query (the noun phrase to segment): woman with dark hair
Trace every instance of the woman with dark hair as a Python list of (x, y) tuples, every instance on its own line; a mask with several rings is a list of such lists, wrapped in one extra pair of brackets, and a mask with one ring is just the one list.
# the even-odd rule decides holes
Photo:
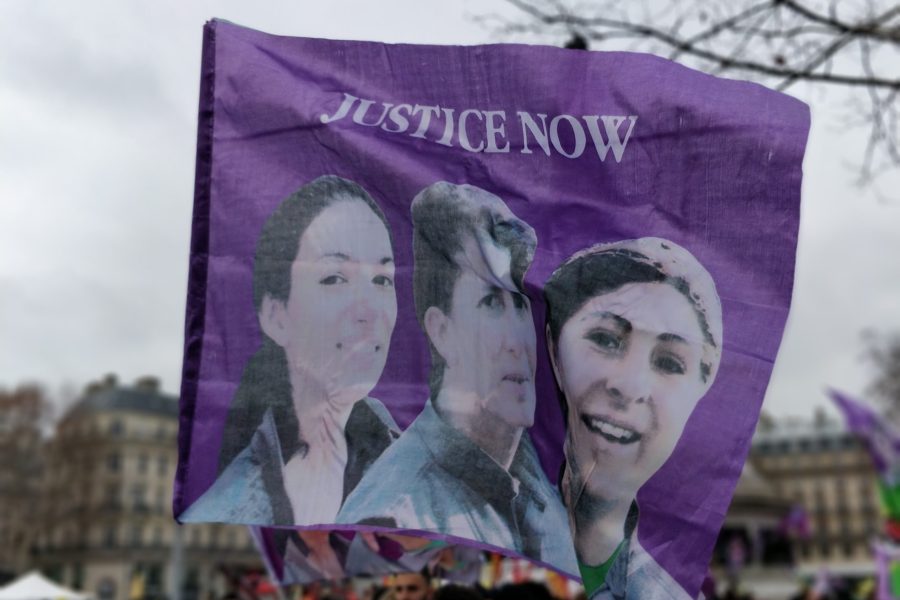
[(385, 406), (368, 395), (382, 374), (397, 313), (392, 244), (387, 220), (373, 199), (356, 183), (334, 176), (323, 176), (307, 184), (284, 200), (266, 222), (257, 245), (253, 276), (254, 303), (263, 339), (262, 346), (247, 363), (229, 412), (223, 434), (217, 481), (179, 519), (183, 521), (218, 521), (265, 525), (312, 525), (332, 523), (346, 495), (353, 489), (367, 468), (400, 432)]
[(714, 381), (721, 357), (723, 334), (721, 305), (712, 277), (686, 249), (660, 238), (643, 238), (595, 246), (572, 256), (553, 273), (544, 288), (547, 304), (547, 338), (553, 370), (565, 400), (567, 435), (565, 446), (566, 464), (562, 481), (563, 497), (569, 511), (580, 570), (591, 599), (685, 599), (689, 596), (641, 546), (636, 535), (638, 519), (637, 492), (671, 456), (693, 411)]

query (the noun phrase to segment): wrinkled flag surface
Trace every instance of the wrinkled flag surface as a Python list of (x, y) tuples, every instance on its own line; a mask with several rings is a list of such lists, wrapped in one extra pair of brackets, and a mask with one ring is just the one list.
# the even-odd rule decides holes
[[(400, 533), (522, 557), (586, 581), (593, 597), (696, 597), (749, 445), (790, 305), (798, 227), (801, 163), (810, 120), (803, 103), (751, 83), (716, 78), (650, 55), (577, 51), (524, 45), (454, 46), (395, 45), (280, 37), (214, 19), (204, 30), (196, 178), (181, 404), (180, 455), (173, 510), (181, 522), (229, 522), (294, 530)], [(307, 544), (284, 543), (278, 551), (309, 558)]]

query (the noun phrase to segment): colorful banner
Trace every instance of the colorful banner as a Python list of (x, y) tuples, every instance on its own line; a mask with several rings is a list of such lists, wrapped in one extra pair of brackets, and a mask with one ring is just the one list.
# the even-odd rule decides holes
[(449, 48), (276, 37), (217, 20), (205, 26), (196, 183), (181, 412), (180, 459), (173, 508), (179, 520), (416, 536), (520, 557), (588, 582), (593, 597), (696, 598), (753, 432), (789, 308), (797, 238), (801, 164), (809, 123), (805, 104), (757, 85), (712, 77), (653, 56), (512, 45)]
[(877, 600), (900, 600), (900, 547), (891, 542), (877, 541), (873, 544), (875, 555), (878, 580), (877, 595)]
[(831, 390), (829, 394), (844, 416), (849, 430), (856, 435), (868, 450), (878, 474), (878, 485), (881, 502), (887, 520), (886, 533), (895, 541), (900, 540), (900, 434), (881, 416), (871, 407), (840, 392)]
[(304, 585), (323, 580), (340, 580), (355, 577), (376, 577), (399, 573), (424, 573), (431, 577), (468, 585), (478, 582), (484, 560), (482, 551), (464, 546), (450, 546), (442, 542), (419, 537), (390, 534), (360, 533), (348, 531), (298, 530), (264, 527), (250, 527), (250, 531), (256, 542), (271, 579), (282, 586)]

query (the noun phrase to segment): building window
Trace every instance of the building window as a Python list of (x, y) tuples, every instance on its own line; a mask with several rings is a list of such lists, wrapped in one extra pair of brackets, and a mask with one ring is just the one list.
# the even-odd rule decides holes
[(844, 558), (849, 559), (853, 558), (855, 547), (853, 543), (849, 541), (843, 541), (842, 546), (843, 554)]
[(111, 454), (107, 456), (106, 461), (108, 471), (115, 473), (119, 472), (121, 465), (121, 457), (117, 454)]
[(185, 576), (182, 593), (183, 600), (199, 600), (200, 584), (199, 572), (197, 568), (189, 568)]
[(821, 557), (826, 558), (830, 558), (831, 552), (831, 546), (828, 541), (826, 537), (822, 536), (819, 540), (818, 544)]
[(155, 507), (157, 514), (164, 514), (165, 510), (166, 498), (165, 489), (161, 487), (157, 488), (156, 499), (156, 503)]
[(120, 419), (116, 419), (111, 422), (109, 429), (109, 435), (116, 437), (121, 436), (124, 432), (124, 427), (123, 423)]
[(137, 548), (141, 546), (143, 542), (142, 529), (139, 525), (133, 525), (131, 531), (131, 536), (130, 540), (132, 547)]
[(115, 484), (108, 484), (105, 490), (104, 508), (113, 509), (117, 508), (119, 503), (119, 487)]
[(135, 511), (146, 511), (148, 507), (145, 501), (145, 495), (146, 491), (144, 485), (137, 484), (132, 486), (130, 491), (131, 495), (132, 505)]
[(112, 548), (116, 547), (116, 530), (114, 526), (108, 526), (105, 531), (104, 538), (104, 546), (107, 548)]
[(74, 589), (79, 590), (83, 588), (84, 584), (84, 571), (82, 563), (75, 563), (72, 568), (72, 580), (71, 585)]
[(159, 476), (166, 476), (168, 473), (168, 458), (164, 455), (160, 455), (158, 458), (157, 468), (157, 472)]
[(51, 580), (58, 582), (63, 581), (63, 566), (58, 564), (50, 564), (45, 570), (46, 577)]
[(153, 564), (147, 565), (145, 584), (145, 596), (149, 598), (161, 597), (163, 593), (163, 567), (159, 564)]
[(138, 458), (138, 472), (141, 474), (146, 474), (147, 472), (149, 460), (147, 454), (141, 454)]

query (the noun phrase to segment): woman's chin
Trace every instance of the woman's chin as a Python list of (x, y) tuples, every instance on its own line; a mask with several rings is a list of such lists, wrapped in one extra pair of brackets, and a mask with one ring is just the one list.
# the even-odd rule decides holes
[(335, 398), (340, 405), (345, 406), (351, 405), (367, 397), (374, 387), (374, 382), (364, 382), (357, 381), (353, 382), (346, 382), (332, 394), (332, 398)]

